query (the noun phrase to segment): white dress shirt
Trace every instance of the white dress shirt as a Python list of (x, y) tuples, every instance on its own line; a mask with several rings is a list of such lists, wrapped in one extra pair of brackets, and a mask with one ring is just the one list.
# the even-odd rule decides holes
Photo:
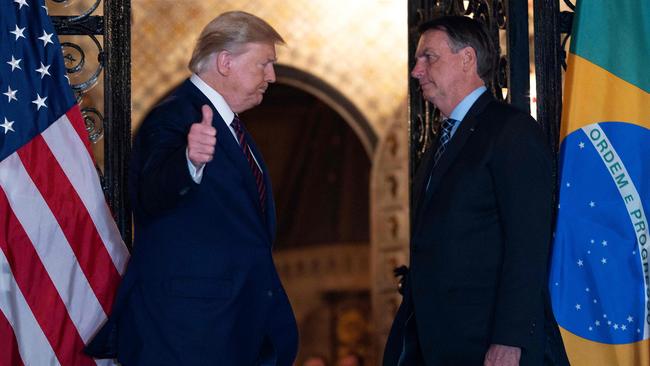
[[(220, 94), (206, 83), (196, 74), (192, 74), (190, 80), (209, 100), (227, 125), (235, 141), (239, 144), (236, 133), (232, 125), (235, 114), (228, 105), (221, 94)], [(186, 155), (190, 174), (193, 180), (198, 184), (201, 183), (203, 171), (205, 164), (201, 164), (198, 168), (193, 165), (189, 158), (188, 151), (186, 148)], [(260, 170), (262, 171), (261, 167), (249, 146), (249, 150)]]

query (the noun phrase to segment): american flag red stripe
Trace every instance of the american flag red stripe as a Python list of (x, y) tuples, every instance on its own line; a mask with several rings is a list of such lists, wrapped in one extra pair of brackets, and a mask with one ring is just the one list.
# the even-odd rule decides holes
[(24, 365), (18, 351), (18, 346), (16, 338), (12, 328), (7, 319), (1, 311), (0, 313), (0, 344), (2, 344), (5, 351), (0, 354), (0, 366), (22, 366)]
[[(94, 224), (78, 195), (45, 142), (42, 136), (37, 136), (17, 152), (26, 170), (51, 210), (73, 251), (83, 272), (87, 278), (105, 312), (109, 312), (113, 301), (114, 293), (109, 284), (119, 282), (120, 275), (105, 248)], [(65, 201), (58, 199), (59, 195), (66, 197)], [(83, 241), (77, 240), (84, 237)]]
[(19, 221), (11, 212), (6, 195), (0, 189), (0, 209), (4, 212), (8, 212), (5, 233), (0, 239), (0, 248), (5, 254), (15, 281), (22, 293), (31, 311), (43, 332), (50, 343), (60, 363), (64, 365), (93, 365), (92, 360), (86, 357), (84, 361), (76, 359), (83, 355), (71, 353), (70, 350), (83, 348), (83, 342), (67, 312), (65, 305), (61, 300), (51, 279), (42, 264), (30, 240)]
[[(2, 247), (13, 276), (38, 324), (44, 333), (60, 363), (64, 365), (80, 365), (93, 364), (92, 360), (80, 354), (84, 341), (88, 341), (96, 329), (105, 320), (120, 274), (106, 247), (121, 247), (124, 258), (126, 253), (121, 242), (106, 245), (102, 240), (85, 206), (52, 152), (43, 137), (37, 136), (17, 152), (0, 163), (0, 184), (4, 203), (0, 209), (11, 222), (5, 222), (9, 245)], [(77, 150), (76, 158), (86, 153), (86, 149), (79, 135), (66, 139), (55, 139), (55, 151), (63, 146)], [(67, 135), (76, 134), (73, 124), (65, 115), (42, 134), (51, 138), (49, 129), (66, 131), (60, 125), (67, 125)], [(77, 231), (73, 226), (78, 224), (86, 228)], [(87, 253), (73, 252), (75, 246)], [(118, 262), (122, 272), (126, 261)], [(14, 212), (23, 218), (13, 220)], [(94, 287), (99, 291), (93, 291), (92, 279), (97, 281)], [(105, 297), (105, 304), (100, 304), (100, 296)], [(23, 223), (27, 227), (26, 231), (21, 230)], [(86, 159), (86, 163), (92, 164), (92, 159)], [(13, 253), (12, 245), (19, 249)], [(44, 231), (48, 237), (41, 236)], [(103, 263), (98, 264), (98, 257)], [(49, 273), (54, 279), (50, 280)]]
[[(55, 123), (41, 134), (70, 182), (75, 189), (90, 216), (105, 247), (119, 273), (123, 273), (127, 263), (129, 256), (121, 238), (104, 197), (96, 171), (82, 117), (78, 106), (75, 105)], [(89, 152), (84, 154), (84, 149)]]
[[(5, 333), (5, 327), (0, 331), (2, 334), (0, 338), (4, 338), (15, 337), (18, 349), (16, 353), (12, 353), (9, 358), (13, 360), (20, 359), (23, 364), (28, 365), (60, 365), (51, 345), (37, 322), (27, 303), (10, 272), (3, 274), (3, 290), (8, 292), (10, 296), (0, 296), (0, 312), (7, 321), (13, 334)], [(9, 264), (5, 256), (4, 251), (0, 251), (0, 266), (4, 269), (9, 268)]]

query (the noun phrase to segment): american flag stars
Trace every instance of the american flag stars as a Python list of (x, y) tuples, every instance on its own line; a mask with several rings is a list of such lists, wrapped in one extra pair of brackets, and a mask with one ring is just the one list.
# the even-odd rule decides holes
[(40, 110), (41, 107), (43, 107), (47, 108), (47, 104), (46, 106), (45, 101), (48, 97), (41, 97), (37, 92), (37, 99), (31, 102), (37, 105), (37, 110)]
[(23, 60), (21, 59), (15, 59), (13, 55), (12, 54), (11, 61), (6, 62), (12, 67), (12, 72), (16, 69), (21, 69), (20, 65), (19, 63)]
[(43, 41), (44, 45), (44, 47), (47, 46), (48, 43), (53, 44), (51, 38), (53, 35), (53, 33), (49, 33), (49, 34), (44, 30), (42, 36), (38, 38), (38, 39)]
[(8, 121), (7, 118), (4, 118), (4, 123), (2, 124), (0, 124), (0, 127), (4, 128), (4, 133), (6, 134), (10, 131), (15, 132), (12, 127), (14, 121)]
[(16, 30), (9, 32), (15, 35), (15, 39), (16, 41), (20, 38), (26, 38), (24, 34), (26, 27), (20, 28), (16, 24), (15, 29)]
[[(16, 132), (17, 127), (21, 127), (21, 122), (15, 123), (29, 117), (28, 110), (42, 112), (49, 105), (47, 90), (41, 90), (40, 84), (35, 84), (29, 80), (42, 80), (48, 77), (53, 77), (54, 69), (51, 62), (51, 56), (49, 51), (30, 63), (25, 61), (24, 47), (29, 44), (39, 45), (47, 50), (48, 45), (55, 45), (54, 32), (43, 25), (39, 24), (24, 23), (19, 16), (15, 24), (11, 24), (5, 29), (9, 40), (15, 40), (15, 45), (5, 44), (3, 48), (3, 53), (7, 51), (4, 55), (2, 64), (10, 73), (2, 75), (13, 75), (1, 84), (2, 94), (6, 99), (8, 109), (3, 111), (0, 115), (0, 131), (0, 135), (7, 135), (11, 132)], [(18, 8), (19, 13), (29, 12), (30, 0), (13, 0), (14, 5)], [(42, 8), (47, 12), (47, 8), (43, 4)], [(18, 134), (11, 138), (16, 140)], [(30, 90), (24, 91), (25, 86)], [(28, 105), (33, 106), (28, 109)]]
[(51, 75), (49, 72), (50, 65), (45, 66), (41, 61), (40, 66), (41, 67), (35, 70), (35, 71), (41, 74), (41, 79), (46, 75), (52, 76)]
[(8, 90), (6, 93), (2, 93), (8, 97), (8, 103), (11, 103), (12, 100), (18, 101), (16, 96), (17, 90), (12, 90), (10, 86), (8, 86)]
[(14, 0), (14, 3), (17, 3), (19, 5), (19, 9), (22, 9), (23, 6), (29, 6), (26, 1), (27, 0)]

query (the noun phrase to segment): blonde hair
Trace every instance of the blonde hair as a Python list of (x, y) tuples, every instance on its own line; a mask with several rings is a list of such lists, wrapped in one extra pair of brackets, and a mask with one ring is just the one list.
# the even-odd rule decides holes
[(224, 50), (235, 53), (237, 53), (244, 44), (253, 42), (257, 42), (274, 44), (284, 44), (285, 42), (278, 32), (264, 20), (252, 14), (241, 11), (229, 11), (221, 14), (208, 23), (203, 30), (199, 37), (188, 66), (193, 73), (200, 73), (206, 70), (207, 66), (212, 55)]

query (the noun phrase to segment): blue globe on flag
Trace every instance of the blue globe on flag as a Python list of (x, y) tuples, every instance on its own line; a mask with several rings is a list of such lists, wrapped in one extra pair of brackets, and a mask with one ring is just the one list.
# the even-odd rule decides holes
[(576, 130), (565, 138), (561, 147), (560, 186), (558, 217), (553, 254), (553, 262), (549, 283), (553, 301), (553, 309), (558, 322), (563, 328), (583, 338), (606, 344), (625, 344), (648, 339), (646, 286), (648, 269), (647, 221), (643, 210), (637, 211), (636, 207), (648, 207), (648, 202), (643, 202), (638, 192), (650, 192), (650, 173), (643, 170), (640, 157), (650, 158), (650, 144), (641, 142), (650, 140), (650, 130), (637, 125), (618, 122), (604, 122)]

